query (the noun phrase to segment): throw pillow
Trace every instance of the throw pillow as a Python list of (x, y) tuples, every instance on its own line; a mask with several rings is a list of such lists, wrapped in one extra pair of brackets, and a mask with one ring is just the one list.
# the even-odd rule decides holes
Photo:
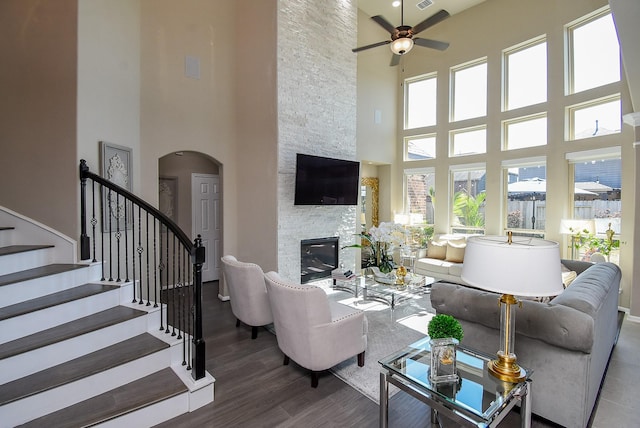
[(453, 241), (449, 241), (447, 244), (445, 260), (450, 262), (459, 263), (463, 262), (466, 243), (454, 243)]
[(447, 245), (446, 242), (430, 241), (427, 248), (427, 257), (437, 259), (444, 260), (446, 256)]
[(571, 270), (568, 268), (563, 264), (561, 264), (562, 281), (565, 289), (575, 280), (577, 276), (576, 272)]

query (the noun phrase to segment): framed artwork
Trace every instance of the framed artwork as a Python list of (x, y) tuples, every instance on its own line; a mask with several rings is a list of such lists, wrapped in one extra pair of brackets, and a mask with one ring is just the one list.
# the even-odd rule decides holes
[(177, 224), (178, 219), (177, 205), (178, 197), (178, 177), (159, 177), (159, 210)]
[[(100, 142), (101, 164), (101, 175), (108, 180), (131, 192), (133, 176), (132, 167), (132, 148), (121, 146), (106, 142)], [(103, 232), (117, 231), (119, 226), (122, 231), (123, 228), (132, 229), (133, 220), (133, 211), (131, 203), (126, 203), (124, 197), (118, 197), (115, 192), (109, 192), (109, 189), (102, 188), (102, 202), (103, 204), (102, 215)]]

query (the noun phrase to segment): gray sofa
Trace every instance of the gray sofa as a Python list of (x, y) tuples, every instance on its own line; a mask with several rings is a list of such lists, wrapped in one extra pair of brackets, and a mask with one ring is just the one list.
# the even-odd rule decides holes
[[(595, 264), (563, 260), (564, 265), (579, 274), (564, 292), (547, 303), (524, 299), (522, 308), (517, 308), (515, 320), (516, 327), (515, 350), (519, 364), (533, 369), (532, 406), (533, 413), (566, 427), (584, 428), (588, 424), (618, 331), (618, 301), (621, 272), (617, 265), (610, 263)], [(458, 284), (439, 282), (432, 285), (431, 302), (436, 311), (454, 316), (460, 320), (464, 330), (463, 345), (494, 355), (499, 347), (499, 334), (500, 310), (497, 303), (498, 295)]]

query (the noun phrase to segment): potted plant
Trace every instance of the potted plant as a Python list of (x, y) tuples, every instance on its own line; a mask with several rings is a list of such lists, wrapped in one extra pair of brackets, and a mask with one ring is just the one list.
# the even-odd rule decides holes
[(430, 338), (431, 354), (431, 370), (429, 376), (430, 380), (435, 383), (444, 382), (454, 382), (458, 380), (458, 376), (456, 372), (456, 346), (462, 339), (464, 334), (460, 322), (452, 316), (444, 314), (438, 314), (432, 318), (428, 325), (427, 331)]

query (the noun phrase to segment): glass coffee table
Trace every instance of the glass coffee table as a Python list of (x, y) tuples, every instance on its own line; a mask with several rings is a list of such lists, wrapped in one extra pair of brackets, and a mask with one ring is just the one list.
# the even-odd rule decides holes
[(389, 305), (392, 310), (396, 305), (404, 302), (416, 297), (417, 295), (428, 294), (431, 289), (429, 285), (425, 285), (425, 277), (415, 274), (408, 274), (403, 284), (398, 284), (394, 281), (376, 280), (373, 275), (360, 275), (350, 279), (341, 279), (333, 278), (333, 283), (332, 288), (336, 290), (346, 291), (354, 295), (354, 297), (363, 301), (377, 301)]
[(516, 384), (501, 381), (488, 372), (487, 364), (495, 357), (476, 352), (461, 345), (457, 347), (457, 362), (456, 367), (459, 378), (457, 382), (432, 384), (429, 379), (430, 353), (429, 338), (425, 337), (402, 350), (379, 361), (381, 365), (380, 380), (380, 427), (388, 427), (388, 386), (391, 384), (430, 406), (432, 410), (432, 421), (443, 427), (442, 415), (450, 420), (455, 426), (496, 427), (516, 404), (520, 404), (521, 426), (527, 428), (531, 427), (531, 370), (526, 369), (527, 378)]

